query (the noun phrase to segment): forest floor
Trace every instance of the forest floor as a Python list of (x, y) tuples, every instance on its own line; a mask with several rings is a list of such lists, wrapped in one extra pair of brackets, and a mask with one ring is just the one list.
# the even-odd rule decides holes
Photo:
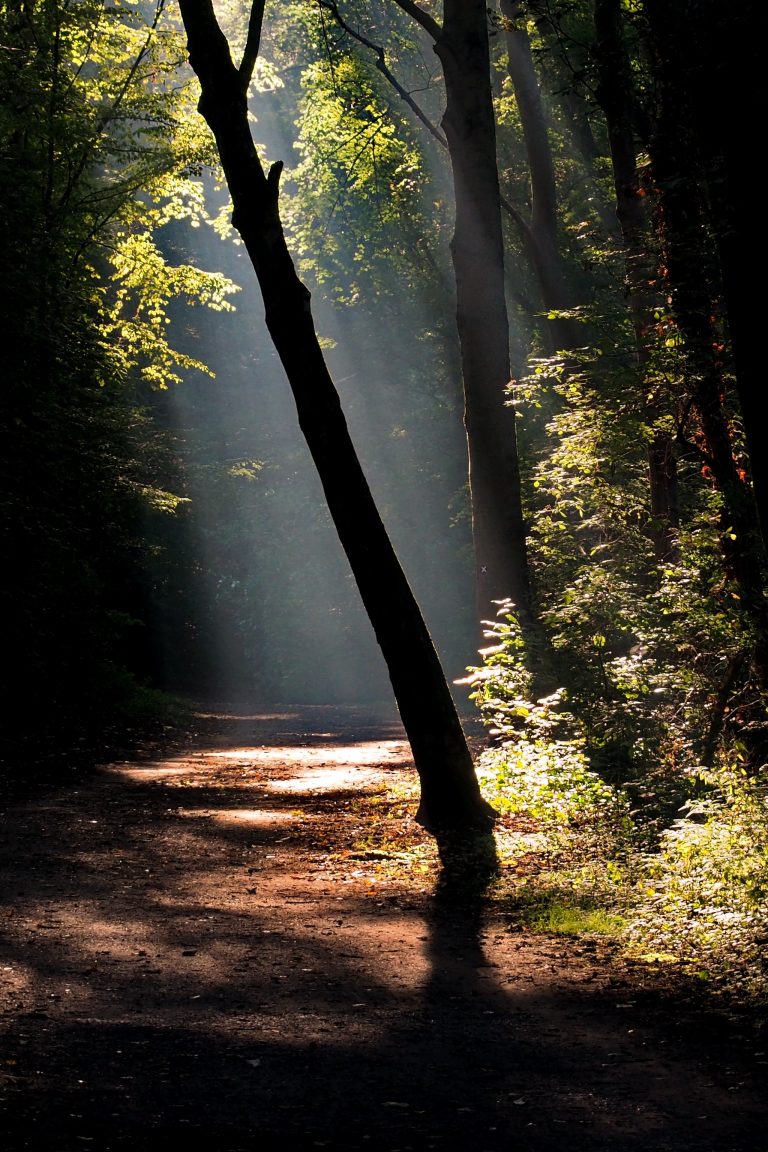
[(196, 735), (169, 753), (109, 764), (73, 784), (5, 800), (0, 861), (4, 897), (0, 935), (0, 1144), (5, 1151), (205, 1149), (209, 1152), (290, 1152), (294, 1149), (515, 1152), (768, 1152), (768, 1039), (753, 1013), (711, 1004), (647, 967), (629, 965), (609, 942), (542, 935), (522, 927), (514, 909), (487, 898), (484, 881), (468, 882), (449, 866), (441, 872), (435, 845), (391, 792), (391, 784), (413, 770), (399, 724), (357, 711), (317, 707), (262, 715), (239, 712), (199, 715)]

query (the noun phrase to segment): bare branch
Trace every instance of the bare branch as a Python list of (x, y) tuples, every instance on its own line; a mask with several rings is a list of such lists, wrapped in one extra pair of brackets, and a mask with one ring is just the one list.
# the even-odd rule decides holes
[(502, 209), (511, 219), (517, 228), (519, 232), (524, 245), (530, 257), (534, 243), (531, 229), (528, 223), (522, 215), (503, 194), (500, 194), (500, 205)]
[[(347, 23), (340, 12), (336, 0), (318, 0), (319, 6), (331, 13), (338, 24), (348, 35), (373, 52), (376, 58), (376, 66), (424, 126), (444, 149), (448, 147), (445, 135), (430, 119), (413, 97), (400, 83), (386, 64), (384, 48), (370, 39)], [(519, 231), (524, 246), (530, 258), (533, 246), (533, 241), (530, 226), (519, 211), (515, 209), (508, 199), (502, 195), (500, 199), (502, 209), (511, 219)]]
[(442, 29), (439, 23), (419, 6), (414, 0), (393, 0), (397, 5), (419, 23), (436, 42), (442, 34)]
[(338, 95), (338, 91), (332, 53), (327, 31), (322, 0), (318, 0), (318, 8), (323, 39), (333, 86), (334, 94)]
[(377, 69), (382, 73), (404, 102), (410, 107), (414, 114), (432, 135), (443, 147), (447, 147), (447, 142), (445, 137), (438, 127), (434, 124), (408, 91), (403, 87), (388, 67), (386, 63), (384, 48), (369, 39), (346, 22), (339, 11), (337, 3), (333, 0), (318, 0), (319, 6), (331, 13), (338, 24), (347, 34), (372, 51), (375, 56)]
[(259, 52), (265, 5), (266, 0), (252, 0), (247, 37), (243, 55), (238, 71), (243, 89), (246, 91), (251, 80)]

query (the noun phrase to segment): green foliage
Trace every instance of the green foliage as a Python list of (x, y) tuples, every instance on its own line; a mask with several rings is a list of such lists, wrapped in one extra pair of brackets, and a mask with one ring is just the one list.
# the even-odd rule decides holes
[(636, 900), (626, 932), (632, 955), (676, 961), (697, 975), (765, 995), (768, 977), (765, 965), (765, 946), (768, 939), (768, 790), (764, 782), (751, 780), (740, 770), (722, 771), (702, 778), (709, 794), (685, 804), (684, 813), (663, 835), (658, 851), (645, 859), (643, 876), (638, 880)]
[[(700, 730), (712, 708), (711, 670), (706, 663), (729, 650), (739, 635), (733, 621), (718, 635), (717, 618), (703, 599), (692, 599), (698, 573), (680, 566), (668, 569), (657, 599), (672, 616), (687, 602), (700, 607), (685, 618), (691, 651), (701, 656), (702, 669), (685, 667), (686, 649), (671, 624), (653, 631), (654, 653), (619, 673), (620, 661), (613, 659), (600, 682), (611, 692), (603, 703), (604, 719), (595, 723), (596, 684), (586, 700), (561, 690), (535, 702), (528, 699), (533, 678), (526, 668), (524, 637), (509, 603), (501, 604), (499, 621), (486, 627), (494, 644), (483, 650), (484, 664), (466, 677), (485, 720), (500, 743), (481, 755), (477, 769), (486, 795), (503, 813), (526, 818), (542, 834), (550, 863), (525, 894), (511, 891), (526, 920), (547, 931), (591, 931), (574, 916), (571, 928), (559, 928), (560, 908), (579, 908), (582, 900), (626, 921), (621, 933), (629, 954), (647, 962), (677, 963), (684, 971), (747, 995), (765, 994), (764, 946), (768, 935), (768, 792), (764, 779), (731, 766), (745, 755), (729, 732), (719, 740), (716, 768), (701, 768), (703, 745)], [(634, 734), (634, 779), (622, 791), (606, 781), (605, 732), (615, 732), (622, 708), (630, 714), (621, 731)], [(709, 637), (698, 636), (699, 616), (702, 633), (708, 619), (715, 629)], [(734, 722), (734, 732), (742, 732), (743, 718)], [(641, 712), (635, 712), (635, 700), (646, 701)], [(619, 932), (620, 920), (613, 918), (613, 933)]]
[(479, 650), (484, 662), (481, 667), (470, 669), (468, 676), (457, 683), (472, 686), (470, 698), (475, 701), (494, 735), (508, 735), (521, 727), (521, 721), (534, 728), (536, 733), (547, 726), (551, 712), (548, 701), (531, 704), (529, 700), (532, 688), (533, 678), (525, 663), (526, 643), (511, 601), (501, 601), (496, 622), (484, 621), (484, 636), (494, 643)]
[(621, 917), (583, 901), (576, 901), (566, 895), (559, 897), (553, 893), (549, 898), (535, 900), (530, 909), (526, 909), (522, 918), (536, 930), (550, 934), (580, 937), (589, 936), (600, 936), (615, 937), (620, 933), (623, 923)]
[(413, 276), (413, 261), (429, 261), (430, 239), (424, 208), (424, 185), (428, 177), (411, 132), (392, 106), (392, 96), (369, 64), (352, 57), (343, 57), (331, 65), (327, 60), (314, 62), (302, 74), (296, 149), (301, 160), (290, 172), (292, 196), (285, 203), (285, 219), (293, 244), (300, 255), (300, 269), (344, 305), (361, 301), (360, 271), (364, 268), (366, 282), (382, 294), (391, 291), (392, 272), (396, 269), (405, 280)]
[(587, 740), (575, 714), (565, 710), (563, 689), (534, 701), (530, 698), (534, 678), (525, 666), (525, 643), (516, 617), (508, 601), (501, 604), (497, 623), (486, 622), (486, 636), (497, 642), (482, 650), (484, 666), (472, 670), (463, 682), (474, 688), (471, 694), (498, 743), (482, 754), (476, 768), (486, 796), (501, 812), (530, 818), (544, 832), (549, 852), (562, 854), (570, 869), (594, 856), (612, 858), (626, 852), (632, 832), (627, 797), (590, 768)]
[[(736, 589), (724, 571), (720, 537), (723, 513), (723, 499), (690, 458), (676, 465), (682, 519), (675, 538), (675, 556), (661, 564), (654, 553), (648, 477), (647, 447), (657, 435), (672, 436), (675, 425), (666, 402), (674, 406), (685, 381), (679, 355), (665, 346), (657, 353), (642, 386), (629, 364), (629, 352), (620, 328), (603, 331), (605, 344), (573, 356), (535, 362), (533, 371), (516, 390), (515, 401), (538, 457), (527, 476), (532, 524), (531, 555), (555, 679), (567, 687), (567, 704), (586, 734), (591, 763), (610, 778), (634, 784), (636, 800), (645, 808), (656, 806), (662, 821), (686, 798), (686, 775), (716, 756), (713, 716), (721, 707), (722, 687), (751, 643), (751, 628)], [(757, 738), (761, 711), (753, 686), (744, 676), (733, 683), (740, 708), (727, 701), (722, 736), (727, 738), (749, 714)], [(651, 411), (643, 399), (643, 387), (652, 386), (658, 401), (663, 379), (666, 399)], [(668, 329), (664, 321), (659, 329), (663, 345)]]
[(216, 311), (232, 310), (226, 297), (236, 291), (238, 287), (220, 273), (204, 272), (190, 265), (169, 266), (153, 237), (149, 219), (143, 232), (117, 234), (110, 260), (111, 267), (110, 306), (100, 325), (102, 345), (108, 349), (116, 367), (126, 373), (136, 369), (148, 386), (163, 388), (182, 382), (182, 373), (194, 370), (210, 373), (210, 369), (199, 360), (171, 347), (167, 340), (168, 308), (171, 300), (181, 300), (189, 304), (204, 305)]
[(484, 753), (478, 763), (478, 774), (483, 784), (490, 787), (491, 794), (502, 811), (527, 815), (546, 826), (579, 825), (587, 822), (608, 823), (608, 814), (614, 815), (625, 808), (615, 790), (589, 769), (585, 754), (575, 741), (530, 740), (523, 738)]
[(3, 542), (10, 557), (0, 592), (7, 626), (6, 660), (11, 682), (2, 750), (13, 759), (77, 745), (132, 712), (146, 714), (147, 697), (132, 675), (149, 671), (151, 642), (146, 637), (144, 587), (148, 549), (142, 537), (147, 520), (180, 507), (184, 500), (168, 481), (169, 444), (146, 418), (146, 385), (163, 387), (199, 363), (174, 351), (167, 338), (170, 308), (176, 300), (225, 307), (229, 283), (189, 266), (172, 267), (161, 253), (160, 231), (175, 219), (204, 219), (196, 176), (211, 147), (188, 118), (193, 98), (177, 74), (184, 46), (159, 5), (154, 10), (138, 2), (106, 7), (98, 0), (41, 4), (0, 3), (0, 193), (4, 209), (0, 223), (0, 251), (4, 272), (4, 305), (0, 319), (6, 385), (2, 396), (0, 496)]

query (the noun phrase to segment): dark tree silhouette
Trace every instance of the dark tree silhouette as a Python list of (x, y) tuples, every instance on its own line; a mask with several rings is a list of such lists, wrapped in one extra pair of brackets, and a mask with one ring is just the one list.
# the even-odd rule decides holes
[[(674, 19), (660, 0), (645, 0), (649, 47), (658, 96), (658, 114), (649, 146), (661, 213), (661, 239), (666, 285), (675, 319), (683, 339), (688, 375), (692, 383), (691, 404), (699, 419), (705, 443), (704, 459), (723, 497), (721, 544), (726, 568), (737, 584), (743, 609), (753, 631), (753, 662), (764, 693), (768, 691), (768, 607), (764, 579), (765, 555), (755, 494), (738, 462), (731, 418), (727, 406), (728, 385), (720, 352), (722, 328), (718, 317), (723, 289), (722, 271), (711, 236), (721, 234), (721, 259), (730, 253), (724, 204), (714, 200), (717, 219), (713, 220), (706, 179), (702, 170), (702, 154), (697, 137), (697, 112), (690, 102), (695, 89), (693, 78), (700, 71), (701, 49), (697, 44), (689, 45), (684, 13), (675, 12)], [(754, 384), (748, 377), (741, 380), (740, 399), (746, 401), (743, 417), (749, 427), (748, 448), (754, 444)], [(729, 293), (727, 321), (742, 337), (740, 297)], [(733, 271), (727, 259), (723, 262), (730, 286)], [(751, 456), (758, 461), (758, 481), (762, 476), (759, 450)], [(743, 355), (735, 362), (738, 369), (743, 363)]]
[[(658, 272), (659, 256), (652, 233), (651, 211), (637, 163), (638, 145), (636, 126), (638, 100), (635, 93), (631, 59), (624, 39), (622, 10), (619, 0), (595, 0), (594, 13), (596, 39), (594, 55), (597, 73), (596, 98), (605, 116), (613, 176), (616, 215), (621, 229), (626, 269), (626, 288), (634, 332), (638, 367), (645, 376), (652, 362), (652, 339), (654, 311), (660, 307)], [(651, 513), (650, 532), (658, 558), (661, 562), (678, 558), (677, 532), (680, 520), (677, 467), (673, 437), (657, 428), (647, 450)], [(653, 426), (664, 407), (653, 397), (653, 390), (644, 385), (647, 424)]]
[(494, 113), (491, 82), (486, 0), (444, 0), (442, 25), (412, 0), (395, 0), (426, 32), (442, 65), (446, 92), (446, 107), (442, 122), (453, 174), (456, 215), (451, 249), (456, 283), (456, 313), (462, 365), (479, 612), (482, 618), (492, 611), (491, 602), (510, 597), (525, 619), (530, 613), (530, 598), (525, 523), (523, 515), (514, 413), (506, 403), (510, 371), (509, 326), (504, 285), (504, 255)]
[(259, 49), (265, 0), (253, 0), (242, 63), (236, 68), (210, 0), (178, 0), (187, 35), (191, 64), (201, 83), (200, 111), (214, 134), (233, 205), (233, 225), (240, 234), (251, 259), (262, 292), (267, 326), (287, 375), (297, 407), (299, 422), (320, 477), (329, 509), (384, 656), (421, 783), (421, 801), (416, 819), (432, 831), (490, 827), (494, 812), (482, 799), (464, 734), (427, 628), (383, 525), (349, 435), (337, 393), (316, 337), (310, 306), (310, 294), (298, 278), (285, 240), (278, 209), (280, 161), (265, 172), (255, 147), (248, 122), (247, 90)]

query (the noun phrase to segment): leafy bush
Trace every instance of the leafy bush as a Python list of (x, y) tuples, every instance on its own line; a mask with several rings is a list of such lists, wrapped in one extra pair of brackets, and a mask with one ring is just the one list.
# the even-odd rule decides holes
[[(542, 870), (528, 881), (529, 894), (514, 892), (516, 905), (527, 898), (545, 930), (553, 931), (549, 907), (600, 909), (622, 914), (627, 951), (641, 960), (669, 962), (718, 986), (762, 996), (768, 989), (764, 952), (768, 934), (768, 781), (751, 766), (751, 775), (732, 765), (753, 762), (755, 756), (739, 747), (728, 729), (729, 713), (718, 718), (727, 734), (715, 748), (710, 661), (704, 634), (705, 612), (687, 614), (688, 627), (696, 630), (697, 661), (664, 662), (662, 642), (655, 643), (653, 661), (641, 653), (634, 663), (617, 658), (603, 665), (611, 677), (611, 690), (602, 701), (607, 714), (628, 711), (627, 734), (636, 726), (640, 736), (632, 743), (635, 779), (623, 790), (611, 784), (602, 770), (599, 709), (584, 698), (560, 690), (536, 701), (530, 699), (533, 677), (527, 666), (525, 640), (509, 603), (500, 604), (500, 620), (487, 626), (492, 645), (483, 650), (484, 666), (471, 671), (465, 682), (499, 744), (482, 754), (477, 770), (486, 795), (501, 812), (519, 814), (534, 822), (543, 845)], [(676, 584), (690, 588), (683, 565), (668, 575), (656, 600), (675, 617), (683, 615)], [(722, 666), (731, 638), (725, 625), (717, 640)], [(715, 767), (702, 767), (700, 757), (708, 745)]]
[(581, 825), (588, 823), (610, 823), (625, 808), (619, 793), (589, 769), (585, 754), (578, 741), (536, 739), (532, 740), (522, 737), (483, 753), (478, 764), (478, 777), (492, 793), (494, 802), (502, 811), (525, 814), (548, 826)]
[(704, 978), (713, 978), (764, 992), (768, 989), (764, 952), (768, 937), (768, 786), (733, 771), (705, 778), (714, 791), (707, 797), (687, 803), (684, 814), (663, 835), (659, 851), (646, 859), (644, 873), (638, 885), (638, 902), (626, 930), (631, 952), (642, 958), (675, 960)]
[(573, 887), (584, 887), (585, 877), (578, 873), (588, 861), (599, 860), (604, 871), (606, 861), (625, 851), (631, 826), (626, 796), (590, 768), (585, 732), (575, 716), (564, 708), (565, 694), (562, 688), (538, 699), (532, 699), (534, 679), (526, 664), (526, 644), (511, 604), (501, 601), (497, 623), (486, 622), (486, 635), (497, 642), (482, 650), (484, 666), (471, 670), (466, 681), (489, 729), (501, 742), (481, 755), (476, 769), (486, 797), (503, 813), (518, 814), (536, 822), (543, 834), (548, 854), (559, 857), (561, 867), (568, 869)]

